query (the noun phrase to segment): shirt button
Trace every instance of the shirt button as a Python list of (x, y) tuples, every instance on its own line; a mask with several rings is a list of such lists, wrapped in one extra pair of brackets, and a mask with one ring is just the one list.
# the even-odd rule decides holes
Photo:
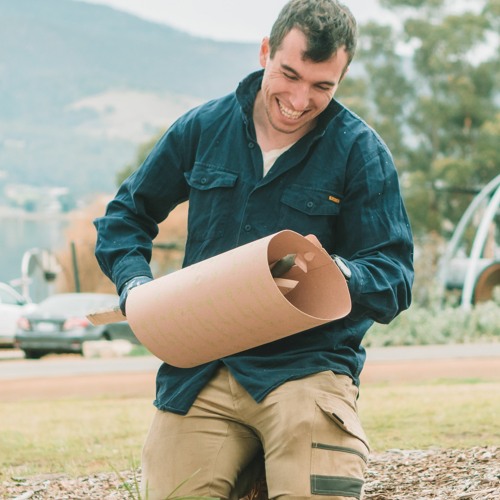
[(252, 227), (250, 224), (248, 224), (244, 226), (244, 230), (248, 232), (249, 231), (253, 228)]
[(312, 208), (314, 206), (314, 202), (310, 201), (309, 202), (308, 201), (306, 205), (307, 207), (308, 208)]
[(256, 146), (255, 145), (253, 142), (249, 142), (248, 145), (249, 148), (252, 149)]
[(202, 178), (201, 178), (200, 182), (202, 183), (200, 184), (205, 184), (207, 183), (207, 179), (208, 178), (204, 177)]

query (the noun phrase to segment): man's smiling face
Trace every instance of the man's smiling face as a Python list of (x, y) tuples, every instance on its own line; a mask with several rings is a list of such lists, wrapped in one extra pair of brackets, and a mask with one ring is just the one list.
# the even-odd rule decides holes
[(269, 39), (264, 39), (261, 46), (260, 61), (264, 71), (262, 86), (262, 100), (269, 124), (275, 131), (287, 134), (291, 134), (301, 131), (305, 134), (315, 126), (317, 116), (327, 107), (334, 95), (345, 72), (348, 60), (348, 56), (343, 47), (326, 60), (321, 62), (315, 62), (302, 57), (307, 48), (307, 41), (305, 36), (299, 29), (292, 29), (285, 37), (271, 60), (270, 54)]

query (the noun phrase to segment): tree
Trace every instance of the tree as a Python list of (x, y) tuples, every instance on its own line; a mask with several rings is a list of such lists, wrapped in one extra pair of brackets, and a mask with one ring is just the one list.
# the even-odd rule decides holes
[[(497, 122), (499, 87), (499, 57), (498, 16), (500, 9), (500, 0), (483, 0), (474, 3), (475, 11), (468, 4), (467, 9), (457, 13), (453, 8), (456, 3), (452, 0), (380, 0), (381, 5), (397, 11), (403, 21), (401, 38), (412, 48), (411, 81), (414, 93), (412, 99), (406, 103), (408, 121), (405, 125), (411, 138), (405, 170), (406, 200), (414, 228), (421, 233), (434, 229), (445, 234), (452, 229), (469, 203), (474, 192), (494, 177), (498, 170), (498, 150), (491, 146), (499, 141)], [(481, 149), (486, 145), (490, 145), (487, 155)]]

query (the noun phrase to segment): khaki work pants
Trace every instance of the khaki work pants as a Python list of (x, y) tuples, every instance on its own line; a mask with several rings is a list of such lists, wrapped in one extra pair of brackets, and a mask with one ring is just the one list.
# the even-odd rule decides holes
[(143, 449), (142, 466), (142, 498), (150, 500), (163, 500), (184, 482), (173, 496), (201, 496), (235, 500), (244, 496), (262, 473), (263, 456), (269, 499), (295, 499), (324, 498), (349, 500), (362, 498), (365, 469), (369, 451), (366, 438), (357, 415), (356, 401), (358, 390), (349, 377), (336, 375), (330, 370), (285, 383), (273, 391), (260, 403), (256, 403), (224, 366), (202, 391), (188, 413), (184, 416), (157, 410)]

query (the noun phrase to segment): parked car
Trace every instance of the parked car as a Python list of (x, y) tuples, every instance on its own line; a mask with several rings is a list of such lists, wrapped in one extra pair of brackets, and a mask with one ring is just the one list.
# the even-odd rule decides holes
[(28, 302), (24, 297), (7, 284), (0, 282), (0, 347), (5, 347), (12, 348), (14, 345), (14, 341), (16, 330), (18, 320), (26, 309)]
[(104, 325), (94, 326), (85, 316), (91, 312), (116, 306), (118, 302), (117, 296), (110, 294), (84, 293), (65, 293), (51, 296), (38, 304), (36, 309), (24, 315), (19, 319), (15, 342), (16, 347), (24, 351), (26, 359), (37, 359), (49, 353), (83, 353), (83, 344), (87, 341), (124, 339), (137, 344), (139, 343), (126, 321)]

